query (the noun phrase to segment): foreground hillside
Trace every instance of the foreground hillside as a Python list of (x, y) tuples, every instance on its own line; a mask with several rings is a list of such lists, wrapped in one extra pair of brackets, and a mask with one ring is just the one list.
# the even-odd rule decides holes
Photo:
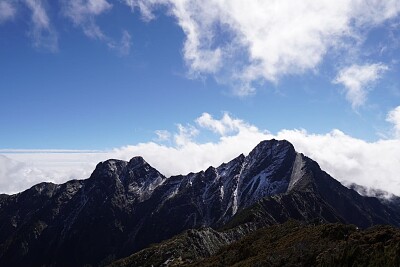
[(282, 225), (278, 225), (262, 229), (224, 248), (212, 257), (191, 265), (200, 267), (223, 266), (339, 266), (400, 266), (400, 229), (387, 226), (377, 226), (363, 230), (351, 225), (338, 224), (306, 225), (290, 222)]
[[(400, 266), (400, 229), (388, 226), (377, 226), (363, 230), (353, 225), (338, 224), (324, 224), (318, 225), (306, 224), (295, 221), (290, 221), (283, 224), (262, 228), (231, 244), (221, 246), (219, 251), (212, 256), (205, 257), (199, 253), (194, 244), (201, 239), (201, 231), (197, 232), (189, 231), (173, 239), (151, 247), (127, 258), (114, 263), (109, 267), (161, 266), (215, 267), (232, 266), (242, 267), (251, 266), (377, 266)], [(212, 240), (207, 240), (212, 244)]]

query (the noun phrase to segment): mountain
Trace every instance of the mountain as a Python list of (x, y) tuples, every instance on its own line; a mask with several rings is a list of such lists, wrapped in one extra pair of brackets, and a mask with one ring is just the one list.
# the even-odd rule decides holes
[(294, 219), (305, 222), (339, 222), (365, 227), (377, 224), (389, 224), (400, 227), (400, 212), (391, 204), (372, 197), (361, 196), (356, 191), (347, 188), (321, 170), (317, 163), (297, 152), (288, 141), (269, 140), (261, 142), (246, 156), (242, 155), (216, 168), (210, 167), (204, 171), (166, 178), (140, 157), (133, 158), (128, 162), (114, 159), (99, 163), (89, 179), (75, 180), (60, 185), (42, 183), (16, 195), (1, 195), (0, 200), (0, 266), (103, 266), (124, 257), (190, 229), (200, 236), (197, 244), (209, 244), (197, 246), (196, 258), (211, 255), (223, 246), (236, 241), (263, 226), (272, 225)]

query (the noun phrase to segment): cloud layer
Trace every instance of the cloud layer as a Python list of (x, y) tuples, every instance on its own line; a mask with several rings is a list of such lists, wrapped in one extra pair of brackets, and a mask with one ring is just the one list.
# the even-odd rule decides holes
[[(13, 193), (23, 190), (41, 181), (51, 181), (59, 183), (72, 179), (87, 178), (98, 162), (111, 158), (128, 160), (135, 156), (141, 155), (151, 164), (167, 176), (203, 170), (210, 166), (217, 166), (232, 159), (242, 153), (248, 154), (260, 141), (273, 138), (289, 140), (295, 146), (296, 150), (305, 154), (318, 162), (322, 168), (344, 184), (354, 183), (371, 188), (384, 190), (394, 194), (400, 195), (400, 181), (398, 175), (400, 171), (400, 141), (399, 137), (400, 113), (400, 106), (388, 113), (388, 121), (392, 123), (394, 131), (397, 135), (390, 139), (368, 142), (355, 138), (335, 129), (325, 134), (317, 134), (309, 133), (305, 130), (282, 130), (275, 134), (259, 129), (255, 126), (226, 113), (219, 119), (215, 119), (209, 113), (204, 113), (191, 124), (185, 125), (179, 124), (177, 132), (173, 133), (164, 130), (155, 132), (162, 143), (149, 142), (126, 146), (103, 152), (53, 151), (29, 151), (25, 153), (21, 151), (0, 154), (0, 192)], [(196, 137), (210, 132), (215, 134), (215, 141), (202, 143), (196, 141)], [(167, 146), (164, 141), (169, 141)]]

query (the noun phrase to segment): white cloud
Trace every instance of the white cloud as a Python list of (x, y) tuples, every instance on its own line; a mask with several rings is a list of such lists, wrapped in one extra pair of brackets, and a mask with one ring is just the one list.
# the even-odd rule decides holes
[(15, 16), (17, 11), (15, 7), (13, 6), (11, 1), (8, 1), (4, 0), (0, 2), (0, 24), (1, 24), (7, 21), (12, 20)]
[(118, 42), (106, 35), (102, 30), (96, 23), (96, 17), (106, 13), (112, 9), (113, 5), (106, 0), (69, 0), (64, 2), (64, 6), (63, 11), (64, 15), (72, 21), (75, 26), (81, 27), (85, 35), (91, 38), (99, 40), (105, 42), (107, 46), (111, 49), (116, 51), (122, 56), (128, 55), (130, 53), (131, 43), (131, 36), (128, 31), (124, 30), (122, 32), (122, 36), (120, 42)]
[[(234, 93), (242, 97), (256, 92), (255, 85), (262, 84), (266, 81), (276, 83), (285, 76), (316, 71), (330, 51), (339, 52), (341, 61), (349, 55), (348, 49), (351, 45), (351, 54), (362, 49), (362, 45), (371, 29), (399, 16), (400, 4), (398, 0), (379, 1), (375, 0), (333, 0), (304, 0), (300, 1), (280, 0), (250, 1), (236, 0), (121, 0), (133, 10), (139, 9), (145, 20), (155, 19), (154, 11), (161, 6), (161, 10), (174, 17), (186, 36), (183, 46), (183, 56), (189, 70), (189, 74), (195, 77), (210, 73), (218, 82), (228, 84), (234, 88)], [(62, 4), (62, 14), (77, 27), (81, 28), (86, 36), (101, 41), (121, 55), (129, 54), (131, 46), (131, 35), (125, 29), (119, 41), (103, 31), (96, 21), (98, 17), (109, 13), (117, 2), (106, 0), (60, 0)], [(54, 52), (57, 48), (57, 35), (46, 12), (44, 0), (21, 0), (32, 12), (32, 27), (31, 34), (36, 46), (48, 48)], [(363, 84), (359, 83), (358, 87), (348, 87), (347, 96), (355, 107), (362, 105), (366, 94)], [(14, 17), (16, 10), (12, 1), (2, 0), (0, 4), (0, 23)], [(384, 71), (383, 63), (378, 71)]]
[(132, 9), (139, 8), (146, 19), (154, 19), (152, 11), (160, 5), (165, 5), (171, 14), (175, 16), (186, 37), (183, 50), (184, 57), (192, 73), (209, 73), (218, 75), (227, 76), (228, 83), (233, 83), (237, 88), (236, 93), (242, 95), (254, 93), (253, 82), (259, 80), (264, 80), (276, 82), (284, 75), (297, 74), (316, 69), (330, 49), (342, 49), (343, 54), (347, 50), (342, 48), (354, 43), (362, 43), (369, 29), (378, 26), (382, 23), (397, 16), (400, 11), (399, 1), (395, 0), (384, 1), (372, 0), (366, 1), (350, 0), (340, 0), (336, 1), (326, 0), (317, 1), (311, 0), (298, 1), (282, 0), (256, 1), (228, 0), (207, 0), (203, 1), (187, 0), (125, 0)]
[[(313, 134), (303, 130), (282, 130), (276, 134), (272, 134), (265, 130), (260, 130), (255, 126), (226, 114), (220, 119), (214, 119), (210, 114), (204, 113), (195, 120), (196, 124), (185, 126), (178, 124), (178, 131), (174, 136), (175, 143), (166, 145), (153, 142), (140, 143), (136, 145), (130, 145), (103, 152), (66, 153), (69, 151), (40, 151), (36, 153), (19, 151), (8, 151), (14, 153), (4, 153), (5, 156), (0, 156), (0, 192), (16, 192), (27, 188), (41, 181), (51, 181), (59, 183), (74, 178), (85, 178), (89, 176), (97, 162), (112, 158), (128, 160), (135, 156), (142, 156), (153, 166), (166, 175), (183, 174), (203, 170), (210, 166), (217, 166), (232, 159), (242, 153), (247, 154), (261, 141), (274, 138), (289, 140), (297, 150), (317, 161), (324, 170), (343, 183), (347, 184), (354, 183), (370, 188), (381, 189), (400, 196), (400, 181), (398, 177), (400, 170), (400, 139), (388, 139), (369, 142), (349, 136), (337, 129), (325, 134)], [(196, 136), (201, 135), (205, 131), (213, 131), (216, 135), (216, 141), (201, 143), (195, 141)], [(393, 123), (394, 129), (398, 130), (399, 122), (400, 106), (388, 114), (388, 120)], [(159, 132), (162, 136), (166, 132)]]
[(375, 142), (367, 142), (347, 135), (338, 130), (334, 130), (327, 134), (310, 134), (305, 131), (284, 130), (278, 134), (278, 138), (287, 139), (293, 143), (297, 149), (318, 162), (323, 169), (340, 181), (345, 184), (349, 184), (354, 183), (365, 186), (368, 188), (381, 189), (394, 194), (400, 195), (400, 182), (398, 178), (398, 174), (400, 170), (400, 140), (379, 140)]
[(387, 121), (393, 124), (394, 125), (393, 130), (396, 137), (400, 139), (400, 106), (397, 107), (389, 112), (387, 116)]
[(176, 144), (176, 145), (181, 147), (193, 142), (192, 140), (197, 134), (198, 136), (199, 131), (198, 129), (191, 125), (184, 126), (181, 124), (177, 124), (178, 131), (179, 132), (174, 135), (174, 140)]
[[(196, 119), (196, 123), (202, 128), (208, 129), (222, 136), (225, 136), (229, 134), (236, 133), (244, 129), (250, 129), (255, 126), (252, 126), (239, 119), (232, 118), (228, 113), (224, 113), (220, 120), (215, 119), (208, 113), (203, 113), (200, 117)], [(257, 131), (256, 127), (254, 130)]]
[(47, 14), (44, 4), (42, 0), (24, 0), (24, 2), (31, 12), (32, 14), (31, 18), (32, 24), (30, 34), (34, 41), (34, 46), (40, 48), (44, 48), (54, 52), (58, 50), (58, 37), (56, 32), (50, 23), (50, 20)]
[(117, 51), (119, 55), (124, 56), (128, 55), (130, 52), (132, 42), (131, 41), (131, 35), (125, 29), (122, 33), (122, 36), (120, 42), (118, 43), (109, 38), (104, 38), (107, 40), (107, 44), (110, 49)]
[(106, 159), (109, 155), (105, 153), (90, 153), (82, 152), (78, 153), (43, 151), (26, 152), (20, 151), (17, 153), (8, 153), (0, 154), (0, 193), (15, 193), (28, 188), (36, 184), (44, 181), (48, 182), (61, 183), (73, 179), (77, 179), (88, 178), (93, 170), (97, 162)]
[(135, 9), (139, 9), (141, 13), (143, 18), (145, 21), (149, 21), (155, 18), (153, 14), (153, 9), (162, 4), (164, 5), (168, 4), (168, 0), (124, 0), (125, 4), (130, 7), (133, 12)]
[(333, 82), (337, 84), (342, 84), (346, 91), (346, 96), (347, 100), (351, 102), (353, 108), (359, 107), (364, 104), (367, 98), (367, 94), (370, 89), (372, 83), (380, 79), (383, 73), (388, 70), (388, 66), (381, 63), (371, 64), (359, 65), (355, 64), (340, 70), (337, 76)]
[(171, 133), (169, 131), (165, 130), (156, 130), (155, 133), (157, 136), (156, 142), (157, 141), (159, 142), (170, 141), (171, 135)]
[(88, 37), (101, 40), (105, 39), (106, 37), (99, 27), (95, 22), (95, 17), (100, 15), (108, 11), (112, 8), (112, 5), (105, 0), (73, 0), (69, 1), (64, 1), (64, 15), (70, 19), (76, 26), (80, 26)]
[(122, 34), (121, 41), (120, 40), (120, 45), (118, 46), (118, 50), (121, 55), (128, 55), (130, 52), (132, 42), (131, 41), (131, 36), (125, 29)]
[(150, 164), (154, 166), (167, 176), (199, 171), (205, 169), (211, 165), (215, 166), (228, 161), (236, 157), (242, 153), (247, 153), (258, 144), (261, 140), (274, 138), (269, 134), (243, 122), (240, 126), (240, 130), (232, 135), (218, 136), (218, 140), (214, 142), (199, 143), (192, 139), (203, 131), (208, 129), (197, 124), (197, 127), (192, 125), (185, 127), (178, 125), (178, 132), (175, 136), (175, 144), (171, 145), (162, 145), (152, 142), (135, 145), (127, 146), (116, 149), (112, 152), (115, 157), (128, 160), (135, 155), (142, 155)]
[(42, 0), (17, 0), (19, 1), (0, 0), (0, 24), (7, 21), (14, 19), (17, 13), (17, 8), (20, 2), (25, 5), (31, 14), (31, 21), (30, 25), (29, 35), (33, 40), (33, 45), (37, 48), (43, 48), (52, 52), (56, 52), (58, 49), (58, 36), (56, 31), (51, 24), (46, 8), (46, 2)]

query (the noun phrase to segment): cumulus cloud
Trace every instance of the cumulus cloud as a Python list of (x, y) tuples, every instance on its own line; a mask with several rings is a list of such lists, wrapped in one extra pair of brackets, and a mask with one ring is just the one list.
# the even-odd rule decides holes
[(302, 73), (315, 70), (325, 57), (329, 50), (341, 49), (355, 43), (362, 43), (369, 29), (376, 27), (388, 20), (398, 16), (400, 9), (400, 4), (397, 0), (381, 1), (372, 0), (368, 1), (346, 0), (332, 1), (328, 0), (314, 1), (310, 0), (300, 1), (280, 0), (258, 1), (226, 0), (208, 0), (204, 1), (186, 0), (124, 0), (132, 9), (139, 8), (145, 18), (150, 19), (154, 18), (152, 11), (163, 4), (176, 19), (186, 36), (183, 51), (184, 57), (192, 73), (209, 73), (228, 77), (227, 82), (233, 84), (236, 88), (236, 93), (240, 95), (250, 94), (254, 92), (253, 81), (264, 81), (277, 82), (282, 76)]
[[(242, 120), (233, 118), (227, 113), (224, 113), (223, 117), (219, 120), (215, 119), (208, 113), (203, 113), (200, 117), (196, 119), (196, 123), (201, 127), (212, 131), (222, 136), (226, 136), (226, 135), (238, 132), (244, 129), (249, 129), (255, 127), (246, 123)], [(253, 129), (256, 131), (258, 129)]]
[[(274, 136), (265, 131), (261, 131), (256, 127), (243, 122), (240, 126), (240, 130), (230, 135), (217, 135), (217, 141), (201, 143), (197, 142), (193, 138), (209, 130), (198, 124), (186, 126), (178, 125), (178, 130), (176, 134), (174, 143), (170, 145), (164, 145), (152, 142), (126, 146), (120, 148), (114, 149), (112, 153), (118, 158), (125, 159), (129, 159), (134, 155), (141, 155), (152, 165), (156, 167), (167, 176), (199, 171), (205, 169), (210, 166), (217, 166), (234, 158), (243, 153), (247, 153), (259, 143), (260, 141), (273, 138)], [(204, 116), (210, 114), (203, 114), (200, 118)]]
[(11, 1), (1, 1), (0, 4), (0, 24), (1, 24), (7, 21), (12, 20), (15, 16), (16, 12), (16, 8), (14, 6)]
[(32, 23), (31, 28), (30, 35), (33, 39), (35, 47), (42, 48), (55, 52), (58, 48), (58, 38), (57, 33), (50, 23), (50, 20), (46, 11), (44, 3), (42, 0), (24, 0), (24, 2), (28, 8), (31, 12), (31, 19)]
[[(142, 156), (153, 166), (167, 176), (204, 170), (209, 166), (217, 166), (232, 159), (242, 153), (247, 154), (261, 141), (274, 138), (288, 140), (294, 145), (297, 151), (305, 154), (318, 162), (322, 168), (344, 184), (355, 183), (370, 188), (383, 190), (400, 196), (400, 181), (398, 177), (400, 170), (400, 138), (386, 139), (369, 142), (349, 136), (339, 130), (335, 129), (328, 133), (322, 134), (308, 133), (305, 129), (282, 130), (275, 134), (262, 130), (251, 124), (226, 113), (220, 119), (216, 119), (207, 113), (203, 113), (194, 123), (185, 126), (178, 124), (172, 143), (164, 144), (156, 142), (148, 142), (125, 146), (108, 151), (98, 152), (99, 151), (76, 153), (69, 151), (7, 151), (3, 151), (0, 157), (0, 192), (14, 193), (27, 188), (41, 181), (51, 181), (59, 183), (72, 179), (88, 177), (93, 169), (97, 162), (112, 158), (127, 160), (135, 156)], [(400, 106), (388, 113), (388, 121), (392, 123), (395, 131), (399, 129), (399, 122)], [(204, 142), (197, 142), (196, 137), (207, 132), (215, 133), (216, 141)], [(164, 131), (157, 131), (159, 137), (172, 137), (171, 133)]]
[(346, 96), (347, 100), (351, 103), (353, 108), (357, 108), (364, 104), (367, 98), (367, 93), (371, 88), (371, 84), (381, 78), (383, 73), (388, 70), (388, 66), (381, 63), (371, 64), (359, 65), (355, 64), (340, 70), (333, 82), (337, 84), (342, 84), (346, 91)]

